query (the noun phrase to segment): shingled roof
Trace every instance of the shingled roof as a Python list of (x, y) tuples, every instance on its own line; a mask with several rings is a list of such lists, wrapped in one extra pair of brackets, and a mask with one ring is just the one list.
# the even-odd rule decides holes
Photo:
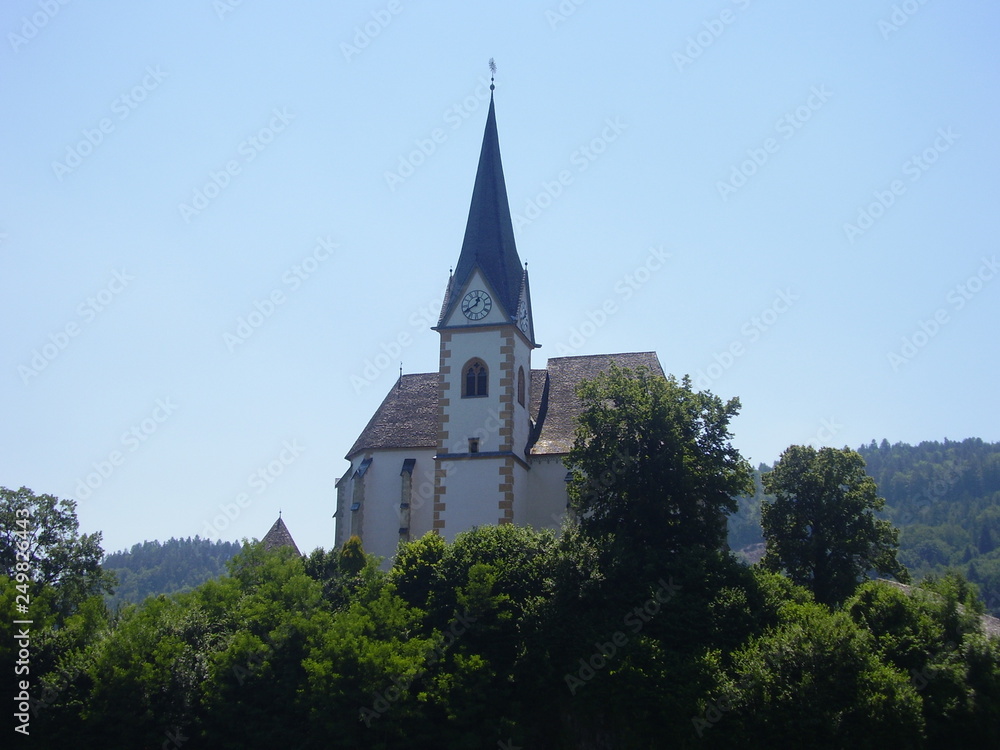
[[(582, 379), (591, 379), (614, 364), (620, 367), (634, 369), (645, 367), (661, 377), (664, 373), (655, 352), (638, 352), (554, 358), (548, 360), (547, 369), (532, 370), (531, 414), (535, 423), (531, 453), (536, 455), (568, 453), (573, 443), (577, 421), (583, 407), (576, 395), (576, 386)], [(438, 420), (438, 373), (406, 374), (395, 384), (346, 456), (349, 460), (360, 452), (379, 449), (432, 448), (437, 446)]]
[(438, 423), (438, 373), (421, 373), (404, 375), (393, 386), (346, 456), (348, 460), (361, 451), (390, 448), (433, 448), (437, 447)]
[(278, 547), (287, 546), (292, 548), (297, 555), (301, 555), (299, 550), (291, 535), (279, 514), (279, 517), (267, 533), (262, 540), (265, 549), (270, 550)]
[(535, 455), (568, 453), (574, 441), (578, 417), (583, 412), (583, 407), (576, 394), (576, 387), (583, 379), (592, 379), (615, 364), (623, 368), (637, 369), (644, 366), (657, 375), (665, 376), (655, 351), (626, 353), (553, 358), (548, 360), (546, 370), (533, 371), (532, 413), (536, 422), (536, 438), (530, 452)]

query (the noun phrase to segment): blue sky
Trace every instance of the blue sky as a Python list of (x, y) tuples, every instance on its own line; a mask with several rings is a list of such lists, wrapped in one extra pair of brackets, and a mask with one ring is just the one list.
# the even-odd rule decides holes
[(519, 253), (530, 265), (539, 366), (550, 356), (656, 350), (665, 369), (744, 406), (733, 426), (736, 444), (753, 463), (774, 461), (790, 443), (837, 445), (975, 437), (1000, 441), (997, 232), (999, 7), (984, 0), (626, 2), (285, 2), (17, 2), (0, 9), (0, 272), (3, 276), (0, 485), (77, 498), (83, 530), (103, 530), (106, 550), (173, 536), (261, 537), (281, 510), (301, 549), (333, 544), (334, 482), (347, 466), (344, 455), (399, 373), (436, 370), (438, 343), (429, 327), (460, 249), (488, 103), (488, 58), (497, 59), (497, 119)]

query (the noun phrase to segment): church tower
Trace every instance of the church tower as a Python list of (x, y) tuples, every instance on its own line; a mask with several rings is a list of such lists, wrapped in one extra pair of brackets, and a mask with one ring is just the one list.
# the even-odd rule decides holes
[(536, 344), (527, 269), (517, 254), (501, 159), (492, 84), (491, 96), (465, 233), (457, 263), (450, 275), (437, 324), (440, 352), (438, 372), (402, 374), (392, 387), (345, 456), (350, 465), (336, 482), (336, 543), (339, 548), (353, 535), (360, 537), (366, 552), (383, 557), (388, 566), (400, 545), (434, 532), (448, 539), (476, 526), (514, 523), (538, 528), (558, 527), (567, 511), (566, 457), (573, 448), (576, 424), (584, 408), (577, 395), (577, 386), (614, 366), (647, 369), (663, 377), (663, 370), (654, 351), (555, 357), (533, 370), (531, 358)]
[(527, 502), (528, 474), (530, 470), (529, 446), (532, 437), (531, 402), (531, 355), (535, 342), (527, 271), (517, 255), (501, 160), (491, 83), (491, 99), (465, 234), (458, 262), (449, 280), (436, 330), (440, 336), (440, 360), (438, 378), (438, 432), (433, 503), (433, 528), (448, 538), (475, 525), (511, 523), (527, 510), (515, 505)]

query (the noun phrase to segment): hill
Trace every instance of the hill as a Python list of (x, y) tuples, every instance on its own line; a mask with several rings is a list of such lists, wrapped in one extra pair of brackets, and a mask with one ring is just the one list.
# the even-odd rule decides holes
[(900, 529), (900, 559), (909, 569), (915, 580), (949, 570), (958, 570), (979, 586), (981, 596), (991, 612), (1000, 615), (1000, 445), (972, 438), (961, 441), (923, 442), (915, 446), (902, 443), (890, 444), (884, 440), (859, 449), (886, 502), (885, 516)]
[(172, 538), (165, 542), (149, 541), (133, 545), (130, 550), (111, 553), (104, 558), (103, 569), (116, 573), (118, 584), (113, 594), (108, 597), (108, 606), (115, 607), (128, 603), (139, 603), (150, 595), (167, 594), (193, 589), (206, 581), (226, 573), (226, 563), (243, 548), (239, 542), (213, 541), (196, 536), (192, 538), (178, 539)]

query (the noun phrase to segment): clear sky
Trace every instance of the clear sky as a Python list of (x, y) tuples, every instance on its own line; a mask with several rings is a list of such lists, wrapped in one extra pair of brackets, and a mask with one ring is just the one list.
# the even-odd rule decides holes
[(538, 366), (549, 356), (655, 350), (666, 370), (743, 405), (733, 427), (736, 444), (753, 463), (772, 462), (793, 442), (857, 447), (863, 443), (1000, 437), (998, 230), (1000, 6), (986, 0), (714, 0), (710, 2), (351, 2), (6, 0), (0, 10), (0, 327), (2, 331), (0, 485), (77, 498), (84, 531), (103, 530), (106, 550), (173, 536), (262, 537), (281, 511), (301, 549), (333, 545), (334, 483), (347, 467), (346, 452), (399, 374), (436, 370), (439, 341), (429, 328), (461, 245), (487, 109), (488, 58), (497, 60), (496, 114), (518, 249), (531, 274)]

